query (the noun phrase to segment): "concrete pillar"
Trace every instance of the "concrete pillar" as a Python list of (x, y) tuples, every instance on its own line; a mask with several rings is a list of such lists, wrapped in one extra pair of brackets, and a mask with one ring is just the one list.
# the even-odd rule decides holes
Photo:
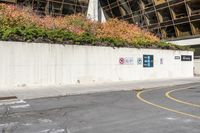
[(106, 20), (105, 16), (99, 2), (99, 0), (89, 0), (88, 10), (87, 15), (88, 18), (94, 21), (105, 22)]

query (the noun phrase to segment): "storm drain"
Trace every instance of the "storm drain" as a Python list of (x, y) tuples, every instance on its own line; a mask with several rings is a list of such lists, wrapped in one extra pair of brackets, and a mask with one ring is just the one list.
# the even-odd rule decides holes
[(7, 100), (13, 100), (18, 98), (15, 96), (7, 96), (5, 97), (0, 97), (0, 101)]
[(140, 92), (146, 90), (143, 88), (137, 88), (132, 90), (135, 92), (136, 92), (136, 94)]

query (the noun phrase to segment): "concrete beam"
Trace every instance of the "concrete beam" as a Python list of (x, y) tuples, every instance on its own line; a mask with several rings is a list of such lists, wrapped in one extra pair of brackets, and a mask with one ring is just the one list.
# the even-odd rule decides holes
[(200, 38), (195, 38), (191, 39), (186, 39), (182, 40), (170, 41), (168, 42), (172, 43), (183, 46), (187, 46), (200, 45)]
[(88, 18), (94, 21), (105, 22), (106, 20), (105, 16), (98, 0), (90, 0), (89, 3), (87, 15)]

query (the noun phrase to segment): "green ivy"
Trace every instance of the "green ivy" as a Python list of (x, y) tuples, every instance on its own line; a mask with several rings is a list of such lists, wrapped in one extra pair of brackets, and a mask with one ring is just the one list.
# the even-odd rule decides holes
[(126, 47), (145, 48), (150, 48), (154, 46), (155, 47), (163, 49), (192, 50), (188, 47), (184, 47), (164, 42), (161, 42), (157, 44), (152, 44), (146, 39), (142, 37), (137, 39), (136, 38), (134, 44), (129, 44), (129, 43), (123, 40), (121, 40), (117, 38), (98, 38), (89, 32), (84, 33), (80, 35), (73, 33), (72, 32), (60, 29), (46, 29), (32, 25), (33, 26), (22, 26), (10, 27), (2, 26), (0, 29), (0, 40), (6, 40), (4, 41), (10, 40), (15, 41), (19, 41), (36, 42), (36, 40), (40, 38), (43, 42), (47, 42), (49, 41), (53, 43), (57, 43), (64, 44), (66, 41), (70, 41), (78, 45), (99, 45), (99, 43), (104, 44), (107, 46), (116, 47)]

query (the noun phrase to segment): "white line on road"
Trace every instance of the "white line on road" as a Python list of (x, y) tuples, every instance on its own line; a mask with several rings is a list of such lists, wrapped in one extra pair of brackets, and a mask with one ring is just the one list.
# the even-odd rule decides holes
[(41, 123), (51, 123), (53, 121), (49, 119), (39, 119), (37, 120)]
[(57, 129), (59, 130), (55, 130), (50, 133), (62, 133), (66, 131), (63, 129)]
[(8, 102), (8, 101), (0, 103), (0, 106), (5, 105), (19, 104), (25, 104), (27, 102), (23, 100), (18, 100), (20, 101), (14, 101)]
[(176, 118), (170, 117), (165, 118), (168, 120), (172, 120), (172, 121), (176, 120)]
[(46, 133), (50, 131), (50, 129), (46, 129), (46, 130), (39, 131), (39, 133)]
[(16, 125), (20, 122), (10, 122), (12, 123), (8, 123), (0, 124), (0, 127), (6, 127)]
[(66, 131), (63, 129), (48, 129), (44, 130), (38, 132), (40, 133), (64, 133)]
[(9, 107), (15, 109), (20, 108), (27, 108), (31, 106), (28, 104), (23, 104), (25, 105), (19, 105), (11, 106)]

